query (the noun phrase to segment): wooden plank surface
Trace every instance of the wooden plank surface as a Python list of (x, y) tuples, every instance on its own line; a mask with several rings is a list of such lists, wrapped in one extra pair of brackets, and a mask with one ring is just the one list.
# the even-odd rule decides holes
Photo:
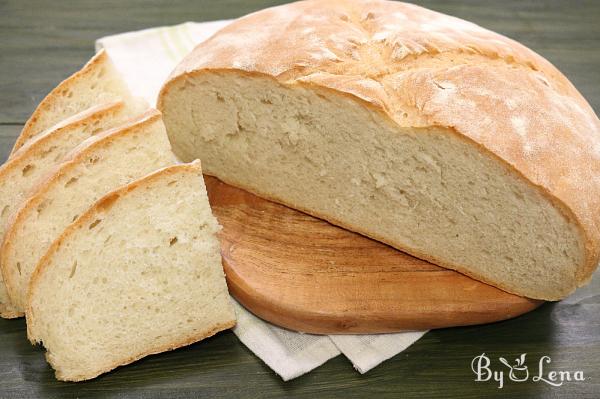
[[(169, 353), (153, 356), (87, 383), (73, 384), (56, 382), (40, 348), (32, 348), (25, 337), (25, 325), (22, 320), (0, 321), (0, 398), (68, 397), (169, 398), (198, 397), (366, 397), (435, 397), (454, 398), (505, 397), (553, 397), (600, 398), (600, 276), (597, 272), (595, 280), (566, 301), (545, 305), (533, 312), (513, 320), (482, 326), (457, 328), (433, 331), (407, 350), (364, 375), (357, 374), (347, 360), (339, 356), (305, 376), (285, 384), (245, 348), (230, 331), (200, 343)], [(0, 0), (0, 156), (4, 159), (15, 136), (34, 107), (53, 86), (76, 69), (93, 54), (93, 39), (107, 34), (192, 20), (200, 21), (236, 17), (280, 2), (255, 0), (187, 1), (123, 0), (42, 1)], [(417, 2), (430, 8), (467, 19), (516, 39), (547, 57), (568, 76), (598, 112), (600, 105), (600, 1), (510, 1), (428, 0)], [(493, 383), (475, 382), (470, 360), (483, 352), (492, 357), (498, 367), (497, 356), (503, 356), (510, 360), (527, 351), (527, 365), (536, 372), (538, 359), (545, 355), (551, 356), (550, 370), (583, 370), (587, 381), (555, 387), (539, 382), (516, 383), (508, 381), (501, 390)]]

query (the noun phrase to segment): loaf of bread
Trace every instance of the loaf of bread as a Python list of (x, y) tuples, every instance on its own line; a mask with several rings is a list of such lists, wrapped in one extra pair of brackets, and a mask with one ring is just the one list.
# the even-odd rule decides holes
[(456, 270), (510, 292), (537, 299), (558, 300), (589, 280), (598, 262), (600, 239), (600, 122), (590, 106), (570, 82), (544, 58), (516, 42), (471, 23), (409, 4), (375, 0), (306, 1), (267, 9), (239, 19), (196, 47), (177, 67), (160, 92), (159, 103), (174, 151), (184, 161), (201, 158), (205, 172), (233, 185), (340, 225), (442, 266)]
[(158, 169), (175, 163), (176, 159), (172, 154), (160, 113), (155, 110), (149, 110), (144, 114), (123, 125), (88, 138), (75, 148), (57, 168), (36, 187), (34, 191), (16, 212), (12, 223), (8, 226), (0, 253), (0, 262), (10, 301), (16, 310), (21, 312), (25, 310), (28, 284), (37, 264), (53, 242), (70, 223), (106, 193)]
[(31, 138), (50, 128), (54, 125), (80, 112), (97, 105), (118, 100), (124, 101), (129, 105), (136, 108), (137, 113), (141, 113), (148, 105), (142, 100), (131, 96), (125, 83), (119, 75), (106, 52), (102, 50), (95, 55), (83, 68), (62, 82), (47, 95), (41, 102), (26, 123), (16, 141), (11, 154), (15, 152)]
[[(8, 161), (0, 167), (0, 241), (4, 234), (13, 214), (27, 197), (38, 181), (53, 168), (60, 163), (66, 154), (85, 139), (99, 132), (106, 130), (123, 123), (128, 119), (134, 116), (131, 109), (122, 101), (117, 101), (97, 106), (91, 108), (63, 121), (33, 138), (12, 155)], [(0, 316), (7, 318), (19, 317), (24, 315), (11, 306), (7, 296), (5, 285), (0, 275)]]
[(103, 197), (64, 231), (47, 252), (32, 278), (27, 313), (27, 327), (30, 340), (43, 343), (47, 350), (47, 358), (60, 380), (77, 381), (93, 378), (118, 366), (130, 363), (147, 355), (181, 347), (208, 337), (235, 324), (235, 317), (222, 270), (219, 243), (216, 237), (219, 226), (210, 209), (199, 162), (190, 164), (171, 166), (138, 180)]

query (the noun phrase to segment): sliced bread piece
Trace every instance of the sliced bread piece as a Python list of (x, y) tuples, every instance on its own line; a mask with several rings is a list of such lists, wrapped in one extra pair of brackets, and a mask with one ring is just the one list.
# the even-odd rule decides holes
[(155, 110), (150, 110), (138, 118), (122, 126), (91, 137), (78, 146), (56, 170), (40, 184), (35, 193), (31, 195), (16, 213), (13, 222), (7, 229), (0, 255), (0, 261), (5, 282), (11, 302), (17, 310), (24, 312), (28, 282), (35, 266), (51, 244), (73, 220), (98, 199), (108, 192), (162, 167), (170, 165), (176, 162), (170, 148), (160, 113)]
[[(66, 154), (85, 139), (97, 133), (111, 128), (123, 123), (132, 116), (129, 108), (121, 100), (96, 106), (73, 116), (31, 139), (12, 156), (5, 164), (0, 167), (0, 238), (3, 237), (12, 215), (27, 197), (38, 180), (59, 164)], [(0, 316), (7, 318), (19, 317), (24, 315), (12, 307), (8, 299), (5, 285), (0, 274)]]
[(79, 381), (88, 379), (148, 355), (174, 349), (203, 339), (235, 325), (235, 316), (227, 289), (221, 264), (220, 248), (216, 234), (220, 227), (210, 210), (199, 161), (165, 168), (110, 193), (96, 203), (64, 231), (41, 260), (31, 280), (27, 313), (28, 337), (34, 342), (42, 342), (47, 350), (47, 358), (60, 380)]
[(14, 145), (11, 156), (30, 139), (63, 120), (96, 105), (117, 100), (121, 100), (131, 105), (138, 113), (147, 108), (147, 104), (142, 100), (131, 96), (126, 85), (115, 68), (106, 52), (102, 49), (80, 70), (62, 82), (43, 99), (24, 126)]

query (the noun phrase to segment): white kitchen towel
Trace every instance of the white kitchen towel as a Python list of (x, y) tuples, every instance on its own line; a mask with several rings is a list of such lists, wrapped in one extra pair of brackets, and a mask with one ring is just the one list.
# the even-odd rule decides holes
[(258, 356), (285, 381), (295, 378), (312, 370), (341, 353), (329, 337), (324, 335), (301, 334), (274, 326), (258, 318), (249, 312), (233, 299), (237, 320), (237, 324), (233, 331), (239, 339), (254, 353)]
[[(257, 356), (286, 381), (297, 377), (319, 366), (328, 360), (342, 353), (349, 359), (360, 373), (364, 373), (386, 360), (401, 352), (421, 337), (426, 331), (391, 334), (330, 336), (303, 334), (277, 327), (256, 317), (234, 301), (238, 320), (237, 325), (233, 330), (237, 337)], [(154, 28), (100, 38), (96, 42), (96, 50), (105, 49), (135, 95), (145, 98), (150, 104), (154, 105), (159, 89), (177, 63), (196, 45), (231, 21), (213, 21), (200, 23), (189, 22), (174, 26)]]
[(365, 373), (382, 362), (390, 358), (403, 351), (423, 336), (428, 331), (408, 331), (403, 333), (389, 334), (355, 335), (330, 335), (329, 337), (338, 349), (352, 362), (354, 366), (361, 374)]

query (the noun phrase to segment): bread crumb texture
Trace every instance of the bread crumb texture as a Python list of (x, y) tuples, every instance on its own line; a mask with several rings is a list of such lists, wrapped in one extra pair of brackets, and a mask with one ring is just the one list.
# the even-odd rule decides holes
[(47, 359), (55, 369), (58, 379), (76, 381), (92, 378), (102, 373), (150, 354), (172, 349), (197, 341), (233, 325), (235, 319), (222, 270), (219, 246), (216, 234), (220, 227), (210, 211), (199, 163), (168, 167), (114, 192), (99, 201), (68, 228), (47, 254), (32, 280), (27, 318), (29, 338), (43, 343), (47, 350)]

